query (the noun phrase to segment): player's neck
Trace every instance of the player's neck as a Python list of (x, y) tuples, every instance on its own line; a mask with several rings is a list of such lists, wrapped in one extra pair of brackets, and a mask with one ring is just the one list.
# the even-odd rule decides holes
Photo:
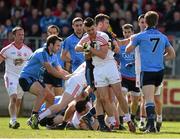
[(17, 49), (21, 49), (23, 45), (23, 43), (14, 41), (14, 43), (13, 41), (14, 45)]
[(78, 38), (82, 38), (83, 34), (84, 33), (78, 33), (74, 32), (74, 33)]

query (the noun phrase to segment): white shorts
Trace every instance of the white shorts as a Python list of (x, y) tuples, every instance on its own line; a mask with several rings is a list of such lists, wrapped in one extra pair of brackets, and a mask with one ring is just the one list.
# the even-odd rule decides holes
[(18, 77), (11, 75), (9, 75), (5, 74), (4, 76), (5, 86), (9, 96), (14, 95), (12, 94), (17, 94), (17, 98), (19, 99), (23, 99), (22, 98), (24, 94), (24, 91), (22, 89), (19, 84)]
[(117, 65), (116, 65), (115, 61), (110, 61), (112, 62), (105, 63), (99, 66), (95, 66), (94, 70), (93, 74), (94, 72), (95, 87), (104, 87), (109, 85), (114, 84), (121, 82), (121, 80), (120, 73), (119, 73)]
[(80, 95), (81, 94), (84, 87), (80, 82), (77, 82), (79, 81), (74, 79), (76, 78), (71, 78), (65, 82), (65, 92), (71, 95), (75, 98), (75, 97)]

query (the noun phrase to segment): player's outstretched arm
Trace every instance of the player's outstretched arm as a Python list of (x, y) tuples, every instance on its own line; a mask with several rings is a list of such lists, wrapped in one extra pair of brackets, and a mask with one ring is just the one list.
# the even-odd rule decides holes
[(63, 78), (61, 79), (67, 80), (66, 75), (68, 75), (64, 73), (59, 71), (55, 68), (52, 66), (51, 65), (49, 62), (45, 62), (44, 65), (45, 68), (48, 72), (49, 73), (54, 76), (58, 78)]

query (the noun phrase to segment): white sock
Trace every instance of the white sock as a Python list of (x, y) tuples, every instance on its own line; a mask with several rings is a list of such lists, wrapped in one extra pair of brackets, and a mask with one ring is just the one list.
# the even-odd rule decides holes
[(157, 122), (162, 122), (162, 115), (157, 115)]
[(145, 122), (146, 118), (144, 117), (140, 117), (140, 122), (146, 123)]
[(123, 120), (124, 122), (128, 122), (131, 121), (131, 117), (129, 113), (125, 113), (127, 114), (124, 114)]
[(52, 113), (50, 109), (48, 109), (46, 110), (39, 115), (39, 120), (41, 120), (46, 117), (52, 114)]
[(108, 123), (111, 125), (115, 125), (116, 123), (115, 117), (113, 115), (112, 117), (108, 117)]
[(11, 124), (15, 122), (16, 120), (16, 115), (14, 115), (10, 118), (10, 122)]

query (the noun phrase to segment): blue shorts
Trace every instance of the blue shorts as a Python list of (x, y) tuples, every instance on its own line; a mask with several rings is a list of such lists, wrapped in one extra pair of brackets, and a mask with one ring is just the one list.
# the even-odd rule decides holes
[(86, 60), (86, 66), (85, 75), (87, 83), (88, 86), (89, 84), (91, 88), (95, 88), (94, 83), (94, 77), (93, 73), (94, 67), (92, 64), (92, 59), (90, 60)]
[(50, 84), (54, 87), (62, 87), (63, 85), (62, 79), (54, 77), (54, 76), (50, 74), (46, 71), (45, 70), (43, 77), (43, 82), (46, 84)]
[(20, 77), (19, 79), (19, 83), (23, 91), (25, 91), (25, 92), (30, 90), (30, 88), (34, 82), (39, 82), (43, 88), (45, 88), (45, 84), (40, 81), (35, 79), (31, 77), (23, 78), (25, 77)]
[(140, 81), (141, 87), (147, 85), (155, 85), (155, 87), (157, 87), (161, 85), (163, 78), (164, 74), (164, 70), (161, 70), (157, 72), (151, 72), (145, 71), (141, 72), (140, 77)]

